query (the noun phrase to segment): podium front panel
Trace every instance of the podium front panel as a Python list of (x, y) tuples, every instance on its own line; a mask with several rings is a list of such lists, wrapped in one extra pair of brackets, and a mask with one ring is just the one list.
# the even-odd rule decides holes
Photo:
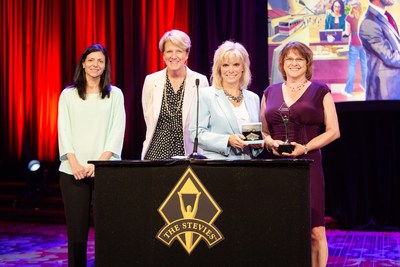
[[(200, 161), (165, 161), (159, 162), (137, 161), (119, 161), (115, 162), (95, 161), (96, 168), (94, 212), (95, 222), (95, 257), (96, 267), (109, 266), (272, 266), (311, 266), (309, 161), (262, 160), (242, 161)], [(220, 207), (222, 211), (212, 224), (225, 236), (223, 240), (210, 248), (202, 239), (189, 254), (177, 239), (168, 246), (156, 238), (157, 234), (166, 223), (158, 210), (179, 182), (189, 166), (210, 195)]]

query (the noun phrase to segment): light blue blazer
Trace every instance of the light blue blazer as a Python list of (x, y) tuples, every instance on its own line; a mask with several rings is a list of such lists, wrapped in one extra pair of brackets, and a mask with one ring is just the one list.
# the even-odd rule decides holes
[[(199, 102), (199, 107), (198, 138), (199, 146), (203, 151), (203, 155), (210, 159), (250, 159), (259, 155), (263, 149), (253, 149), (248, 146), (244, 150), (230, 147), (228, 144), (229, 136), (233, 134), (240, 134), (241, 130), (234, 113), (233, 107), (225, 95), (223, 90), (212, 86), (200, 89)], [(243, 90), (244, 100), (251, 122), (260, 122), (260, 103), (259, 96), (252, 92), (247, 90)], [(191, 140), (194, 141), (196, 134), (196, 105), (192, 105), (192, 116), (189, 128)]]

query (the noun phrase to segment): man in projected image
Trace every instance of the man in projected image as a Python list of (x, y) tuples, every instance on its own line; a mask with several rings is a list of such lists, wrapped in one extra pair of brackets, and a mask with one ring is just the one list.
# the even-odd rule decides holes
[(359, 36), (365, 49), (367, 56), (368, 78), (367, 76), (366, 100), (379, 100), (400, 99), (400, 37), (396, 23), (391, 15), (386, 11), (386, 7), (394, 5), (394, 0), (370, 0), (370, 4), (363, 21), (361, 22), (359, 30)]

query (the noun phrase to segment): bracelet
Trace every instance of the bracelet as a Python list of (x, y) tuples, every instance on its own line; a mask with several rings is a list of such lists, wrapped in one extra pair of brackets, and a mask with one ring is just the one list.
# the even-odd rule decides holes
[(307, 144), (303, 145), (305, 152), (304, 150), (304, 155), (307, 155), (308, 151), (307, 145), (305, 145)]

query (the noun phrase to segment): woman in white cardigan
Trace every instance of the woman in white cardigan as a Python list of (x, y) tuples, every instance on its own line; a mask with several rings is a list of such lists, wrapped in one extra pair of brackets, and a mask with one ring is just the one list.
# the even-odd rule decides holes
[(197, 97), (196, 92), (196, 79), (199, 79), (199, 88), (209, 86), (206, 76), (190, 70), (186, 65), (190, 50), (191, 44), (189, 36), (184, 32), (177, 30), (171, 30), (164, 34), (159, 43), (159, 48), (163, 55), (163, 59), (167, 67), (160, 71), (146, 76), (144, 83), (142, 95), (142, 104), (146, 128), (146, 135), (142, 151), (141, 158), (149, 160), (158, 160), (169, 159), (175, 156), (189, 156), (193, 151), (193, 144), (190, 138), (189, 132), (190, 114), (192, 106), (195, 105)]

